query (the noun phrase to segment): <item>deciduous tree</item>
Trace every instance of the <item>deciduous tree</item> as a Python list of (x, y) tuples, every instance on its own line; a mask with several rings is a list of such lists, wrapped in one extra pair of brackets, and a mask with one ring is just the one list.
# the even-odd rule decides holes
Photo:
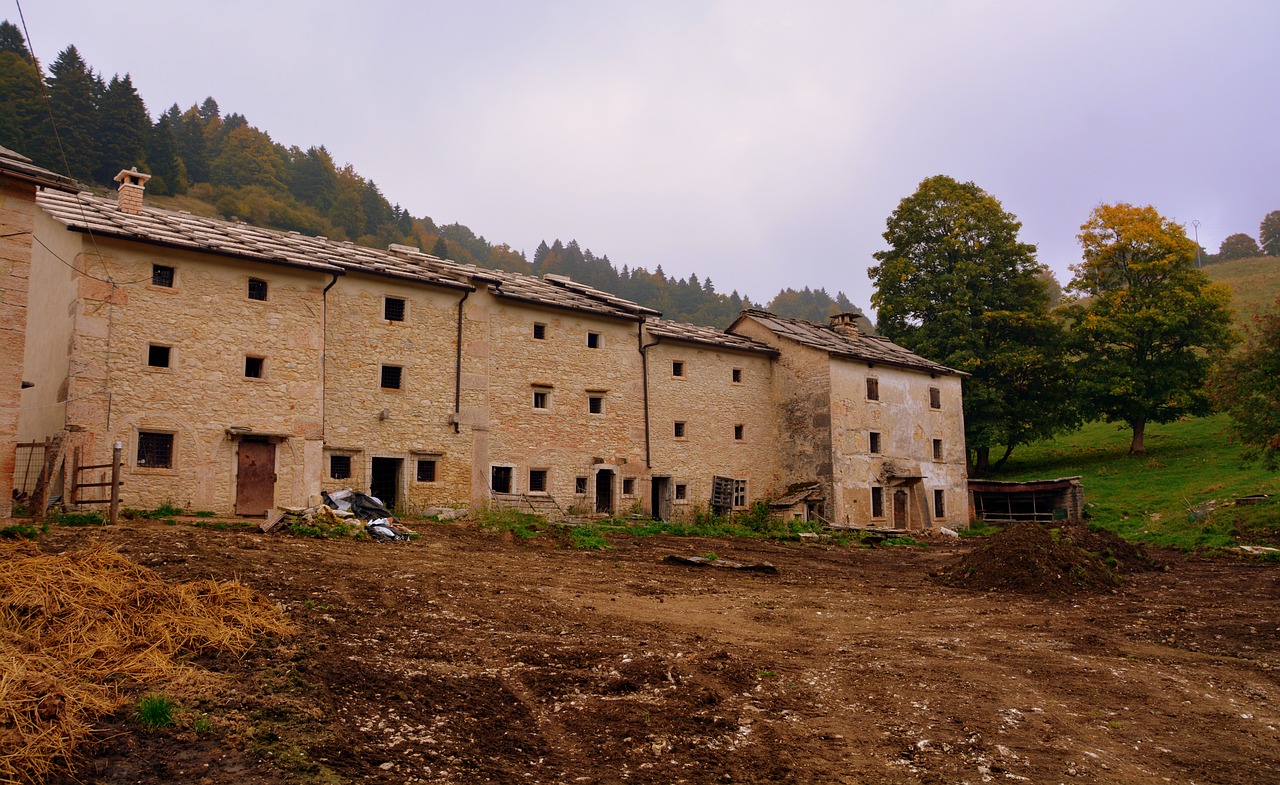
[(1048, 436), (1077, 423), (1072, 405), (1070, 376), (1062, 359), (1061, 325), (1048, 312), (1049, 293), (1041, 278), (1044, 269), (1035, 261), (1035, 247), (1018, 240), (1020, 224), (996, 199), (971, 182), (961, 183), (944, 175), (923, 180), (915, 193), (902, 201), (888, 220), (884, 237), (891, 248), (874, 254), (879, 264), (868, 269), (877, 291), (871, 296), (881, 334), (927, 358), (972, 375), (965, 380), (964, 405), (966, 440), (974, 470), (980, 473), (989, 470), (991, 448), (1004, 447), (1004, 456), (994, 465), (997, 469), (1017, 445)]
[(1263, 253), (1270, 256), (1280, 256), (1280, 209), (1267, 214), (1261, 222), (1259, 239)]
[(1242, 233), (1236, 233), (1225, 238), (1221, 244), (1218, 256), (1218, 261), (1228, 261), (1234, 259), (1257, 257), (1263, 255), (1258, 244), (1252, 237)]
[(1117, 204), (1098, 206), (1080, 230), (1084, 261), (1072, 267), (1074, 277), (1067, 288), (1087, 298), (1069, 309), (1075, 323), (1071, 331), (1072, 344), (1079, 353), (1077, 368), (1086, 413), (1113, 422), (1123, 422), (1132, 429), (1131, 454), (1143, 454), (1146, 423), (1162, 423), (1209, 412), (1209, 400), (1204, 389), (1212, 354), (1226, 350), (1232, 344), (1230, 292), (1195, 268), (1195, 246), (1181, 226), (1161, 216), (1154, 208)]
[(1245, 326), (1245, 340), (1242, 349), (1220, 363), (1214, 375), (1212, 387), (1217, 405), (1231, 416), (1233, 432), (1246, 447), (1246, 458), (1261, 458), (1267, 469), (1276, 470), (1280, 465), (1280, 376), (1280, 297), (1273, 307), (1265, 313), (1255, 315), (1251, 323)]

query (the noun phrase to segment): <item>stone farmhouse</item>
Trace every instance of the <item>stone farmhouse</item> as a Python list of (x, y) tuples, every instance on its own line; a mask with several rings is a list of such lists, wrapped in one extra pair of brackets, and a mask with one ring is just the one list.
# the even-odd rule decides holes
[(822, 326), (748, 309), (726, 331), (663, 320), (659, 313), (564, 277), (527, 275), (476, 268), (394, 245), (385, 250), (157, 209), (144, 204), (146, 174), (124, 171), (116, 201), (42, 182), (29, 217), (37, 241), (30, 253), (30, 304), (23, 356), (18, 440), (71, 439), (87, 464), (109, 462), (114, 443), (123, 444), (123, 501), (139, 508), (170, 502), (186, 508), (259, 516), (274, 505), (304, 506), (322, 490), (359, 487), (401, 510), (516, 504), (554, 514), (640, 512), (676, 519), (700, 509), (742, 510), (761, 500), (779, 500), (784, 515), (818, 516), (832, 525), (917, 529), (968, 524), (960, 375), (859, 328), (852, 314)]

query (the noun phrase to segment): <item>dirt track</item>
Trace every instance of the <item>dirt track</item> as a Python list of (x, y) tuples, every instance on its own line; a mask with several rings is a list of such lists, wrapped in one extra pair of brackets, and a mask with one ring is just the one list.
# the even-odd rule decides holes
[[(80, 777), (95, 782), (675, 783), (782, 782), (840, 783), (1121, 782), (1280, 783), (1280, 566), (1245, 562), (1176, 560), (1169, 571), (1135, 575), (1121, 592), (1077, 599), (1033, 598), (946, 588), (929, 576), (971, 545), (861, 550), (824, 545), (670, 538), (623, 539), (613, 551), (588, 553), (480, 533), (467, 524), (417, 527), (423, 538), (408, 545), (320, 541), (145, 523), (102, 530), (55, 528), (42, 545), (58, 551), (100, 536), (168, 578), (237, 577), (283, 604), (305, 630), (298, 639), (248, 658), (205, 663), (232, 676), (222, 689), (186, 692), (184, 706), (210, 720), (211, 729), (142, 734), (122, 719)], [(667, 554), (709, 554), (725, 559), (776, 564), (778, 576), (660, 564)]]

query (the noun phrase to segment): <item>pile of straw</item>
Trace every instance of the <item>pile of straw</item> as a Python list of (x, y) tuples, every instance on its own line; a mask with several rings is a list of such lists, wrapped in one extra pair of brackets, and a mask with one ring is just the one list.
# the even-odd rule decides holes
[(76, 746), (90, 735), (94, 721), (123, 707), (137, 691), (174, 678), (190, 668), (178, 658), (213, 651), (246, 652), (260, 636), (286, 636), (295, 631), (276, 607), (241, 583), (205, 580), (172, 584), (100, 543), (78, 552), (55, 555), (41, 554), (31, 545), (0, 546), (0, 782), (37, 782), (69, 764)]

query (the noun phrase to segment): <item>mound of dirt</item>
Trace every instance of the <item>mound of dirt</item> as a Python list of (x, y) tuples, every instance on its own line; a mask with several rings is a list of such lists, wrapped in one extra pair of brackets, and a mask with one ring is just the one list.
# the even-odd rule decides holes
[[(1141, 552), (1127, 551), (1108, 539), (1105, 533), (1090, 532), (1084, 524), (1072, 524), (1058, 529), (1035, 523), (1020, 523), (1012, 525), (991, 537), (988, 542), (943, 572), (941, 580), (948, 585), (979, 590), (996, 590), (1047, 596), (1058, 596), (1109, 589), (1120, 584), (1120, 576), (1109, 562), (1118, 565), (1122, 558), (1137, 560)], [(1092, 550), (1091, 546), (1103, 548), (1106, 556)]]
[(1070, 522), (1062, 527), (1062, 533), (1083, 549), (1098, 556), (1114, 570), (1123, 573), (1151, 571), (1157, 571), (1164, 568), (1164, 564), (1158, 560), (1153, 558), (1139, 545), (1129, 542), (1110, 530), (1100, 528), (1090, 528), (1085, 522)]

